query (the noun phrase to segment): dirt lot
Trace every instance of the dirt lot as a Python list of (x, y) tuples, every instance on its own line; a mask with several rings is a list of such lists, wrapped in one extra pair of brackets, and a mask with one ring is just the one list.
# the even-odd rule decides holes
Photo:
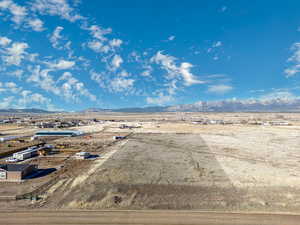
[[(136, 129), (134, 134), (122, 147), (118, 148), (104, 163), (102, 159), (95, 160), (89, 169), (81, 172), (79, 178), (74, 177), (62, 181), (49, 196), (44, 206), (51, 207), (96, 209), (110, 208), (133, 209), (206, 209), (231, 210), (300, 211), (300, 178), (299, 127), (281, 127), (231, 126), (204, 126), (185, 124), (161, 124), (159, 128), (153, 127), (154, 131), (162, 133), (146, 133), (140, 129)], [(167, 126), (174, 133), (164, 133)], [(107, 152), (114, 151), (107, 148)]]
[(233, 207), (238, 198), (233, 186), (209, 149), (202, 140), (199, 135), (173, 134), (152, 134), (150, 135), (135, 135), (130, 138), (129, 141), (110, 158), (94, 171), (93, 175), (79, 182), (74, 181), (63, 190), (64, 195), (60, 197), (60, 203), (62, 207), (73, 208), (114, 208), (159, 209), (157, 208), (174, 209), (208, 208), (220, 205), (223, 207)]

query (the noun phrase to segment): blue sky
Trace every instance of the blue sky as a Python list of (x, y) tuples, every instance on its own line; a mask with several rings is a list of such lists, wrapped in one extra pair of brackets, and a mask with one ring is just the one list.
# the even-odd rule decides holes
[(214, 101), (228, 99), (257, 100), (278, 98), (288, 100), (300, 97), (300, 81), (298, 71), (300, 72), (300, 1), (288, 1), (227, 1), (223, 0), (191, 1), (152, 0), (147, 1), (129, 0), (100, 1), (84, 0), (0, 0), (0, 108), (27, 108), (34, 107), (52, 110), (79, 110), (91, 107), (107, 108), (136, 107), (159, 105), (189, 104), (199, 101)]

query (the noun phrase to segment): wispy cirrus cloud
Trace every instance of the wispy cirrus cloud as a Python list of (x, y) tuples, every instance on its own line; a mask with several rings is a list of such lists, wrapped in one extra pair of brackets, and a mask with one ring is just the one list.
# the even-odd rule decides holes
[(70, 61), (62, 59), (52, 62), (45, 62), (50, 69), (57, 70), (61, 70), (72, 69), (75, 65), (76, 64), (75, 61)]
[(292, 65), (288, 67), (288, 68), (284, 70), (286, 77), (291, 77), (295, 75), (300, 72), (300, 43), (298, 42), (296, 43), (294, 43), (291, 48), (292, 54), (292, 55), (287, 61), (292, 64)]
[(209, 86), (207, 91), (210, 93), (217, 94), (224, 94), (229, 92), (234, 88), (231, 85), (219, 84), (215, 85), (213, 85)]
[(148, 97), (147, 96), (146, 101), (148, 104), (157, 105), (165, 105), (170, 103), (174, 101), (174, 97), (171, 95), (165, 95), (161, 92), (157, 95), (159, 96), (153, 97)]
[(39, 13), (43, 15), (59, 16), (61, 18), (66, 20), (70, 22), (74, 22), (79, 20), (83, 20), (85, 18), (76, 12), (75, 8), (74, 8), (65, 0), (33, 0), (31, 4), (31, 10), (35, 12)]

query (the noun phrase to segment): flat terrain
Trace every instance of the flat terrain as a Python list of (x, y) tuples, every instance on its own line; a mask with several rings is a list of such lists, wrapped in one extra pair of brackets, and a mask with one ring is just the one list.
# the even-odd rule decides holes
[(199, 135), (179, 134), (152, 134), (148, 135), (138, 134), (130, 137), (124, 145), (105, 162), (101, 166), (97, 166), (103, 159), (97, 159), (91, 167), (94, 173), (82, 180), (80, 176), (70, 181), (64, 181), (69, 185), (63, 185), (61, 190), (57, 189), (57, 197), (49, 201), (55, 202), (63, 208), (87, 208), (91, 209), (98, 208), (150, 209), (185, 209), (225, 207), (230, 208), (237, 204), (239, 196), (234, 190), (233, 186), (216, 159)]
[[(240, 210), (253, 211), (257, 210), (270, 211), (300, 211), (300, 170), (298, 162), (298, 142), (291, 132), (283, 138), (289, 145), (289, 149), (282, 149), (279, 153), (277, 149), (285, 143), (278, 144), (269, 140), (277, 140), (282, 134), (272, 128), (274, 133), (256, 131), (254, 128), (251, 134), (257, 137), (250, 139), (245, 129), (241, 127), (238, 129), (216, 130), (212, 133), (201, 134), (179, 133), (137, 133), (132, 135), (118, 146), (113, 146), (114, 151), (107, 149), (109, 156), (95, 160), (87, 171), (83, 171), (78, 176), (63, 180), (49, 196), (43, 207), (94, 209), (189, 209), (236, 211)], [(295, 137), (299, 134), (295, 132)]]
[(20, 224), (24, 225), (41, 224), (49, 225), (56, 224), (67, 224), (71, 225), (92, 224), (133, 224), (170, 225), (218, 225), (298, 225), (300, 220), (300, 215), (268, 214), (254, 214), (232, 213), (194, 212), (196, 211), (34, 211), (30, 211), (3, 211), (0, 215), (0, 224), (13, 224), (15, 225)]
[[(142, 209), (166, 209), (222, 211), (265, 212), (291, 212), (300, 213), (300, 114), (226, 113), (191, 113), (123, 114), (115, 114), (71, 115), (78, 118), (98, 118), (99, 123), (73, 128), (87, 132), (86, 136), (57, 139), (48, 142), (58, 148), (58, 154), (37, 157), (28, 161), (39, 165), (42, 169), (53, 168), (57, 170), (49, 175), (27, 180), (21, 184), (0, 183), (0, 195), (21, 194), (25, 191), (32, 191), (39, 197), (37, 201), (23, 200), (1, 204), (0, 208), (30, 208), (86, 210), (119, 209), (129, 210)], [(292, 126), (273, 126), (242, 124), (213, 124), (207, 125), (191, 123), (202, 118), (215, 120), (220, 119), (234, 122), (246, 120), (257, 121), (287, 120)], [(79, 151), (86, 151), (98, 157), (82, 161), (74, 160), (73, 155)], [(115, 141), (113, 136), (128, 136), (125, 140)], [(123, 129), (122, 124), (133, 127)], [(41, 184), (44, 188), (38, 188)]]

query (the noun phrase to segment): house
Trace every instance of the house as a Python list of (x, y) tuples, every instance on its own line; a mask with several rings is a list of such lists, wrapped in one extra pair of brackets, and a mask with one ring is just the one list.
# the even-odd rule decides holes
[(31, 174), (37, 169), (37, 165), (27, 164), (0, 164), (0, 181), (21, 181), (27, 176)]

